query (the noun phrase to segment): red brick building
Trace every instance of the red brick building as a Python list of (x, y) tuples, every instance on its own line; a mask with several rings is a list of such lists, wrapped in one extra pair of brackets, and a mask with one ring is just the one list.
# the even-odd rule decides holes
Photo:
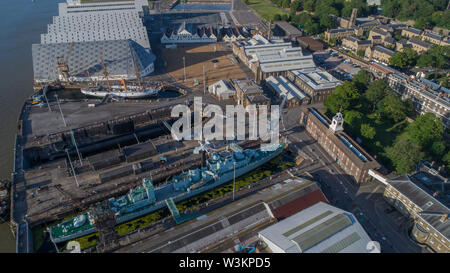
[(343, 169), (345, 173), (351, 176), (359, 183), (367, 181), (372, 178), (368, 174), (368, 170), (372, 169), (376, 170), (381, 168), (380, 164), (357, 144), (354, 140), (343, 131), (343, 119), (342, 114), (338, 113), (331, 121), (317, 110), (313, 108), (307, 108), (302, 111), (300, 118), (300, 123), (304, 125), (306, 130), (331, 157), (336, 160), (336, 163)]

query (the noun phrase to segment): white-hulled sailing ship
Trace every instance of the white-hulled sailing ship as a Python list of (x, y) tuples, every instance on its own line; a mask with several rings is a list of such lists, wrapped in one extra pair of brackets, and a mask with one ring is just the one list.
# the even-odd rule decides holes
[(133, 56), (133, 62), (135, 67), (136, 75), (139, 85), (127, 85), (124, 79), (121, 79), (122, 85), (111, 85), (109, 81), (108, 74), (102, 56), (100, 56), (101, 63), (103, 67), (103, 72), (107, 82), (107, 86), (102, 85), (90, 86), (81, 88), (81, 92), (86, 95), (102, 98), (109, 95), (113, 97), (135, 99), (148, 97), (155, 96), (162, 90), (162, 86), (158, 86), (153, 88), (144, 88), (142, 84), (138, 68), (136, 64), (136, 58), (132, 50)]

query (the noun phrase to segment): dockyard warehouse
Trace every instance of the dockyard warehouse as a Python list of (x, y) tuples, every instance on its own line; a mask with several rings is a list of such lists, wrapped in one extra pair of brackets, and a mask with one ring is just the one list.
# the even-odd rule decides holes
[(368, 253), (367, 246), (371, 240), (354, 215), (348, 212), (322, 202), (320, 202), (266, 228), (258, 233), (259, 238), (265, 243), (272, 252), (277, 253)]
[[(147, 49), (132, 40), (115, 40), (111, 41), (95, 41), (74, 43), (70, 56), (67, 61), (69, 69), (69, 78), (73, 81), (105, 80), (104, 70), (101, 60), (102, 56), (110, 80), (131, 79), (136, 79), (136, 72), (134, 62), (134, 58), (141, 77), (151, 74), (154, 70), (155, 55)], [(36, 83), (42, 83), (51, 82), (57, 79), (63, 80), (57, 69), (57, 56), (65, 56), (73, 43), (53, 43), (54, 44), (32, 44), (33, 65), (34, 79)]]
[(142, 16), (146, 15), (149, 11), (148, 4), (148, 0), (67, 0), (66, 3), (58, 3), (58, 10), (60, 15), (68, 15), (80, 13), (85, 13), (108, 12), (113, 11), (117, 12), (124, 11), (133, 11), (138, 13)]

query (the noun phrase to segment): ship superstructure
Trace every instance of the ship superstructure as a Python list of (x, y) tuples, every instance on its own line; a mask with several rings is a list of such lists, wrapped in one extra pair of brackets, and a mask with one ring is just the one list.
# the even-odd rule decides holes
[[(277, 156), (283, 151), (285, 144), (281, 143), (270, 146), (264, 150), (259, 149), (257, 150), (252, 149), (242, 150), (239, 146), (235, 145), (231, 147), (231, 151), (215, 152), (211, 154), (203, 167), (189, 170), (174, 177), (159, 187), (155, 188), (151, 180), (147, 178), (144, 178), (141, 185), (131, 190), (125, 195), (115, 198), (109, 198), (109, 209), (115, 213), (117, 224), (122, 223), (157, 210), (166, 206), (174, 206), (175, 202), (181, 201), (216, 187), (253, 170)], [(65, 241), (89, 234), (95, 232), (94, 224), (95, 220), (90, 211), (60, 223), (49, 228), (49, 232), (52, 240), (56, 243)]]

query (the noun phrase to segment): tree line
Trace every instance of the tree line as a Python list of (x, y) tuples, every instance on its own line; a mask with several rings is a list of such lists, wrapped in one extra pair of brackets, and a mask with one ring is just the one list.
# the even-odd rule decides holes
[(446, 69), (450, 68), (450, 46), (444, 46), (432, 45), (428, 50), (420, 55), (412, 49), (407, 47), (402, 48), (402, 50), (397, 52), (390, 58), (389, 63), (392, 66), (397, 68), (406, 69), (416, 66), (423, 68), (437, 68)]
[(395, 18), (402, 21), (409, 20), (415, 20), (415, 27), (422, 29), (424, 28), (436, 26), (448, 29), (450, 29), (450, 10), (447, 10), (447, 0), (381, 0), (381, 7), (383, 10), (382, 14), (388, 17)]
[[(276, 5), (283, 8), (290, 8), (290, 14), (282, 15), (278, 14), (274, 15), (274, 20), (284, 20), (290, 22), (299, 28), (303, 29), (308, 34), (313, 35), (321, 33), (327, 29), (330, 29), (334, 27), (334, 23), (330, 15), (345, 17), (350, 17), (353, 8), (358, 8), (358, 16), (367, 16), (376, 12), (376, 6), (368, 6), (366, 1), (362, 0), (353, 0), (349, 1), (341, 0), (295, 0), (291, 2), (290, 0), (270, 0)], [(296, 13), (301, 11), (305, 11), (298, 14)]]
[(449, 145), (444, 140), (444, 129), (442, 121), (430, 113), (417, 117), (415, 121), (408, 124), (405, 118), (414, 115), (414, 106), (411, 100), (402, 101), (389, 86), (385, 80), (379, 79), (371, 82), (371, 73), (361, 69), (354, 77), (352, 81), (346, 81), (337, 87), (333, 93), (328, 96), (324, 103), (327, 108), (327, 115), (331, 117), (338, 112), (342, 112), (344, 116), (344, 125), (347, 132), (354, 137), (361, 138), (365, 145), (371, 148), (372, 152), (378, 152), (382, 162), (393, 167), (399, 173), (408, 173), (414, 170), (417, 163), (426, 158), (431, 158), (446, 165), (450, 171), (450, 158)]

